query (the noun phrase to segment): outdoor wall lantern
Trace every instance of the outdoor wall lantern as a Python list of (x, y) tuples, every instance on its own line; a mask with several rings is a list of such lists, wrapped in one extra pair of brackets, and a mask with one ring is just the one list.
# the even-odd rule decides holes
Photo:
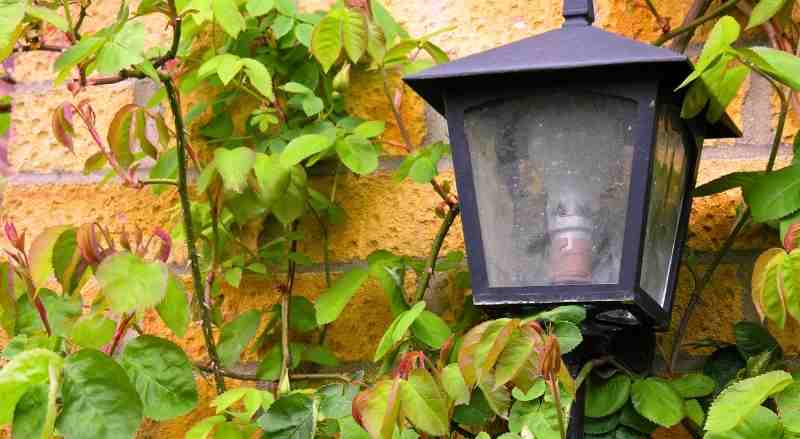
[[(691, 121), (679, 118), (683, 92), (673, 92), (693, 69), (686, 55), (631, 40), (592, 26), (594, 15), (592, 0), (564, 0), (564, 27), (432, 68), (405, 78), (405, 82), (447, 118), (475, 304), (507, 313), (521, 314), (535, 307), (573, 303), (585, 305), (589, 314), (584, 326), (583, 355), (616, 355), (636, 370), (650, 369), (655, 345), (653, 331), (668, 327), (685, 236), (702, 139), (736, 137), (741, 134), (727, 115), (712, 125), (701, 116)], [(571, 424), (571, 437), (580, 437), (581, 427)]]

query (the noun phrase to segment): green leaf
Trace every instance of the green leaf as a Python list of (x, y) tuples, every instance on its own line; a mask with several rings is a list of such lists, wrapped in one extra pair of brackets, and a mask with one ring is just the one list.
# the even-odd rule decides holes
[(525, 321), (534, 320), (546, 320), (554, 322), (563, 321), (570, 322), (576, 325), (580, 324), (586, 317), (586, 310), (583, 306), (577, 305), (566, 305), (557, 307), (551, 310), (541, 312), (525, 319)]
[(318, 97), (314, 95), (308, 95), (303, 97), (301, 103), (303, 110), (307, 117), (311, 117), (316, 115), (320, 113), (324, 108), (324, 102)]
[(800, 209), (800, 166), (789, 166), (782, 169), (760, 175), (751, 182), (743, 187), (744, 199), (751, 208), (753, 219), (758, 222), (766, 222), (786, 216)]
[(66, 72), (80, 63), (87, 60), (97, 52), (107, 41), (105, 38), (92, 36), (82, 38), (79, 42), (72, 46), (65, 52), (60, 55), (53, 64), (53, 72)]
[(706, 396), (712, 393), (716, 387), (716, 383), (711, 377), (698, 373), (690, 373), (670, 381), (670, 384), (675, 391), (682, 397), (686, 399), (695, 398)]
[(302, 394), (296, 393), (281, 397), (275, 401), (258, 421), (264, 432), (264, 436), (273, 439), (313, 439), (316, 428), (316, 412), (314, 400)]
[(245, 29), (246, 23), (244, 18), (238, 9), (238, 5), (236, 0), (212, 0), (211, 3), (215, 20), (219, 23), (223, 30), (232, 38), (236, 38), (241, 31)]
[(683, 100), (680, 116), (684, 119), (690, 119), (696, 117), (704, 109), (705, 109), (710, 97), (706, 85), (701, 81), (694, 81), (686, 93)]
[(286, 147), (281, 154), (280, 159), (281, 166), (288, 167), (298, 164), (303, 160), (311, 156), (327, 149), (333, 145), (333, 140), (327, 136), (319, 134), (308, 134), (294, 138)]
[(443, 388), (455, 405), (468, 404), (470, 400), (470, 391), (465, 382), (458, 365), (459, 364), (455, 364), (450, 364), (443, 368), (441, 375), (441, 380)]
[(358, 290), (367, 278), (369, 273), (366, 269), (360, 268), (355, 268), (340, 277), (316, 299), (315, 303), (316, 317), (318, 324), (322, 325), (330, 323), (336, 320), (352, 297)]
[(629, 399), (631, 384), (630, 378), (625, 373), (618, 373), (608, 379), (603, 379), (593, 375), (588, 381), (586, 400), (585, 413), (588, 417), (600, 418), (605, 417), (621, 409)]
[(54, 352), (44, 349), (37, 348), (15, 355), (0, 371), (0, 392), (3, 396), (0, 400), (0, 425), (11, 423), (16, 405), (26, 392), (34, 386), (47, 383), (49, 379), (49, 369), (51, 365), (60, 370), (64, 360)]
[(779, 81), (787, 85), (795, 90), (800, 90), (800, 58), (792, 54), (783, 51), (765, 47), (755, 47), (751, 49), (773, 68), (773, 75)]
[(225, 54), (225, 61), (220, 63), (216, 70), (218, 76), (223, 85), (228, 85), (238, 74), (244, 66), (243, 60), (235, 56), (229, 54)]
[(253, 169), (256, 177), (257, 187), (256, 193), (268, 208), (285, 193), (291, 181), (291, 173), (290, 168), (282, 166), (278, 157), (257, 152)]
[(268, 13), (274, 8), (275, 4), (274, 0), (248, 0), (246, 4), (246, 9), (248, 12), (248, 14), (254, 17), (258, 17), (264, 15)]
[(787, 312), (796, 320), (800, 321), (800, 249), (796, 248), (783, 258), (782, 264), (779, 270), (778, 279), (779, 288), (784, 299)]
[(741, 30), (740, 26), (736, 20), (729, 16), (724, 16), (716, 22), (707, 39), (699, 58), (695, 66), (695, 71), (677, 88), (681, 88), (700, 76), (730, 45), (738, 39)]
[(98, 349), (110, 342), (113, 336), (116, 326), (115, 322), (99, 314), (90, 314), (79, 319), (73, 326), (70, 333), (70, 340), (77, 345), (85, 348)]
[(120, 108), (114, 116), (109, 126), (107, 135), (107, 139), (112, 154), (121, 167), (126, 169), (133, 163), (134, 159), (132, 148), (131, 128), (133, 121), (133, 116), (138, 108), (133, 104), (127, 104)]
[(620, 420), (620, 424), (635, 430), (641, 433), (649, 435), (653, 433), (658, 427), (658, 425), (644, 417), (635, 409), (632, 403), (630, 403), (625, 406), (621, 412)]
[(241, 193), (247, 185), (247, 178), (254, 165), (255, 159), (255, 152), (251, 149), (247, 147), (240, 147), (235, 149), (217, 148), (214, 153), (215, 157), (214, 159), (215, 167), (222, 179), (225, 189), (230, 190), (237, 193)]
[(353, 400), (352, 407), (353, 416), (359, 418), (360, 422), (373, 438), (391, 439), (397, 423), (400, 407), (399, 397), (400, 379), (396, 378), (392, 380), (381, 380), (370, 388), (362, 392)]
[(290, 179), (290, 183), (284, 195), (273, 204), (272, 208), (272, 212), (279, 221), (284, 225), (288, 225), (300, 217), (305, 211), (308, 197), (307, 180), (307, 176), (304, 168), (298, 164), (290, 168), (291, 175)]
[(167, 289), (163, 301), (156, 306), (157, 312), (164, 323), (173, 333), (179, 337), (184, 337), (190, 321), (188, 298), (182, 282), (177, 277), (170, 273), (168, 277)]
[(366, 175), (375, 171), (378, 166), (378, 152), (374, 146), (366, 139), (357, 135), (351, 135), (337, 141), (335, 145), (336, 151), (339, 157), (346, 166), (355, 173), (361, 175)]
[(791, 375), (783, 371), (774, 371), (734, 383), (725, 389), (712, 404), (709, 410), (706, 422), (705, 429), (710, 432), (723, 432), (735, 427), (752, 412), (752, 410), (761, 405), (767, 397), (780, 392), (793, 382)]
[(252, 309), (243, 313), (233, 320), (222, 327), (219, 338), (218, 347), (220, 361), (223, 367), (231, 367), (237, 363), (242, 352), (252, 338), (256, 335), (261, 319), (261, 313), (257, 310)]
[(367, 24), (363, 15), (354, 9), (345, 8), (342, 18), (342, 35), (344, 48), (350, 60), (355, 64), (360, 60), (366, 49), (367, 43)]
[(764, 326), (755, 322), (740, 321), (734, 325), (734, 331), (737, 349), (745, 357), (749, 357), (757, 355), (767, 351), (775, 351), (781, 349), (777, 341)]
[(489, 422), (494, 415), (482, 391), (476, 388), (472, 394), (468, 405), (459, 405), (455, 407), (453, 414), (453, 420), (460, 424), (475, 426), (480, 426)]
[(44, 287), (48, 280), (54, 275), (53, 260), (53, 251), (56, 243), (61, 234), (72, 228), (68, 226), (58, 226), (47, 228), (35, 238), (31, 245), (29, 252), (30, 266), (30, 273), (35, 287)]
[(486, 375), (478, 386), (482, 392), (488, 404), (492, 411), (503, 419), (507, 419), (510, 405), (511, 405), (511, 396), (509, 390), (504, 386), (497, 387), (495, 386), (492, 375)]
[(407, 380), (401, 382), (399, 395), (403, 413), (410, 422), (418, 429), (434, 436), (446, 436), (449, 431), (448, 406), (446, 394), (440, 388), (426, 368), (417, 368), (410, 373)]
[(316, 25), (312, 34), (311, 43), (311, 52), (321, 65), (326, 74), (338, 59), (343, 47), (342, 34), (342, 8), (334, 8), (328, 12), (322, 20)]
[(135, 311), (143, 311), (159, 304), (166, 293), (168, 281), (168, 270), (163, 263), (156, 261), (147, 261), (130, 253), (121, 252), (104, 259), (99, 266), (95, 276), (104, 294), (108, 299), (112, 310), (119, 314)]
[(243, 65), (250, 84), (263, 96), (273, 103), (275, 98), (273, 90), (272, 78), (270, 72), (263, 64), (256, 60), (248, 58), (243, 58), (241, 61)]
[(225, 417), (220, 415), (221, 416), (214, 416), (206, 418), (193, 426), (186, 434), (186, 439), (204, 439), (208, 438), (210, 433), (216, 426), (225, 422)]
[(111, 40), (102, 47), (99, 52), (97, 58), (97, 70), (103, 74), (115, 74), (120, 70), (141, 63), (144, 59), (143, 54), (145, 39), (145, 28), (143, 23), (138, 21), (127, 21), (119, 32), (114, 35)]
[(437, 167), (436, 163), (426, 156), (422, 156), (413, 162), (409, 170), (408, 174), (414, 182), (422, 184), (429, 183), (438, 173)]
[(564, 321), (557, 321), (555, 324), (555, 334), (558, 340), (561, 352), (563, 354), (570, 352), (580, 345), (583, 340), (580, 329), (575, 324)]
[(699, 402), (695, 399), (689, 399), (684, 402), (684, 409), (686, 416), (700, 428), (704, 425), (705, 419), (705, 412)]
[[(516, 400), (525, 402), (540, 398), (542, 396), (543, 396), (546, 390), (546, 382), (539, 376), (534, 382), (528, 390), (527, 392), (523, 392), (519, 387), (515, 387), (512, 391), (512, 395)], [(591, 419), (590, 417), (585, 419)]]
[(294, 28), (294, 34), (297, 40), (305, 47), (310, 48), (312, 39), (313, 31), (313, 25), (306, 23), (299, 23)]
[(291, 32), (294, 26), (295, 22), (294, 18), (288, 16), (282, 15), (278, 15), (275, 20), (272, 26), (273, 31), (276, 39), (279, 39)]
[(751, 409), (733, 428), (726, 431), (716, 431), (710, 432), (704, 436), (704, 439), (757, 439), (778, 438), (782, 438), (782, 427), (776, 414), (765, 407), (761, 406), (756, 406)]
[(684, 416), (683, 405), (683, 400), (680, 396), (670, 385), (667, 381), (659, 378), (652, 377), (638, 380), (631, 385), (631, 398), (634, 408), (643, 416), (651, 421), (664, 427), (670, 427), (679, 423)]
[(412, 308), (399, 314), (389, 326), (381, 339), (375, 353), (374, 360), (376, 362), (393, 349), (405, 336), (411, 326), (425, 308), (425, 301), (419, 301)]
[(430, 311), (424, 310), (414, 322), (411, 328), (413, 336), (430, 347), (436, 349), (440, 349), (451, 335), (452, 331), (443, 319)]
[(616, 412), (613, 414), (603, 418), (594, 418), (586, 417), (584, 420), (584, 432), (591, 435), (599, 435), (608, 433), (612, 434), (611, 438), (613, 439), (614, 430), (616, 430), (620, 422), (621, 412)]
[(756, 176), (763, 174), (760, 170), (756, 172), (734, 172), (723, 176), (696, 187), (692, 193), (692, 197), (703, 197), (726, 191), (732, 189), (747, 185), (752, 184)]
[(293, 17), (297, 15), (297, 8), (295, 0), (275, 0), (275, 4), (276, 8), (280, 13), (284, 15)]
[(360, 124), (353, 129), (353, 133), (356, 135), (367, 139), (379, 136), (385, 131), (385, 121), (377, 120), (372, 121), (367, 121)]
[[(215, 408), (217, 414), (227, 412), (235, 415), (248, 422), (258, 410), (264, 406), (266, 410), (274, 402), (274, 398), (271, 393), (250, 387), (240, 387), (238, 388), (230, 389), (213, 399), (210, 406)], [(229, 410), (230, 407), (240, 401), (241, 399), (244, 411)]]
[(388, 297), (391, 311), (394, 316), (396, 316), (409, 308), (404, 295), (404, 284), (403, 279), (405, 275), (406, 268), (404, 260), (400, 257), (383, 250), (378, 250), (368, 256), (370, 275), (377, 280)]
[(512, 334), (505, 348), (497, 359), (495, 373), (495, 386), (501, 386), (512, 380), (522, 371), (529, 360), (534, 353), (534, 349), (538, 341), (541, 345), (541, 338), (530, 326), (524, 325), (517, 331)]
[(43, 437), (43, 429), (47, 413), (48, 403), (48, 384), (38, 384), (31, 387), (22, 397), (17, 404), (14, 412), (11, 439), (39, 439)]
[[(79, 297), (71, 297), (60, 296), (49, 289), (38, 289), (37, 294), (47, 311), (49, 323), (54, 335), (63, 337), (69, 333), (75, 321), (81, 314), (82, 305)], [(17, 303), (17, 310), (16, 331), (21, 334), (33, 335), (44, 332), (44, 328), (38, 313), (33, 304), (29, 301), (28, 296), (24, 295), (20, 297)]]
[(354, 420), (352, 416), (349, 416), (338, 420), (340, 430), (342, 439), (370, 439), (369, 434)]
[(782, 423), (787, 431), (800, 435), (800, 382), (793, 382), (782, 391), (774, 396), (780, 418)]
[(758, 2), (751, 12), (748, 22), (747, 29), (749, 29), (760, 25), (766, 22), (779, 12), (784, 5), (785, 0), (759, 0)]
[(45, 21), (51, 24), (61, 31), (66, 32), (70, 29), (65, 18), (52, 9), (34, 5), (29, 5), (26, 10), (27, 14), (38, 19)]
[(726, 70), (724, 76), (721, 81), (709, 86), (711, 104), (707, 112), (706, 117), (707, 121), (711, 123), (716, 123), (722, 116), (725, 109), (735, 97), (739, 89), (749, 73), (749, 67), (741, 65)]
[[(96, 350), (85, 349), (67, 357), (64, 365), (62, 391), (63, 407), (57, 422), (58, 429), (65, 439), (82, 439), (86, 438), (103, 439), (132, 438), (137, 431), (142, 419), (142, 404), (135, 388), (131, 383), (122, 367), (108, 356)], [(89, 419), (102, 420), (102, 422), (88, 422)]]
[(190, 360), (182, 349), (168, 340), (148, 335), (142, 335), (127, 343), (120, 357), (120, 363), (127, 373), (140, 396), (144, 407), (143, 412), (146, 417), (159, 421), (168, 420), (187, 413), (194, 409), (198, 401), (198, 394)]
[(345, 418), (351, 415), (352, 411), (352, 399), (355, 397), (359, 390), (357, 386), (350, 384), (336, 383), (323, 386), (317, 390), (316, 394), (320, 397), (319, 410), (321, 415), (326, 418), (338, 419)]
[(287, 92), (295, 94), (313, 94), (314, 92), (310, 88), (303, 84), (296, 82), (289, 82), (279, 87), (279, 88)]

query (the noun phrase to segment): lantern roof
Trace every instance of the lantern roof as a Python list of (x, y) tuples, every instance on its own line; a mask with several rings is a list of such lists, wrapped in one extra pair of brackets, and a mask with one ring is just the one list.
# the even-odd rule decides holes
[[(418, 93), (439, 112), (444, 114), (444, 90), (460, 80), (481, 78), (486, 79), (493, 76), (511, 74), (544, 74), (562, 70), (580, 70), (628, 66), (628, 67), (660, 65), (671, 76), (682, 79), (692, 72), (692, 64), (686, 56), (668, 49), (645, 44), (589, 25), (568, 25), (563, 27), (483, 52), (472, 55), (430, 68), (404, 78), (407, 84)], [(739, 137), (742, 133), (725, 113), (720, 121), (710, 127), (706, 137), (713, 138)]]

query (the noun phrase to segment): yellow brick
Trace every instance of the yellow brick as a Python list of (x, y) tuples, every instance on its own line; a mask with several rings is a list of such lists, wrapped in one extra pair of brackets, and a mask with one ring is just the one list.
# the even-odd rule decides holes
[(54, 52), (36, 52), (19, 53), (14, 58), (14, 68), (12, 76), (19, 82), (28, 82), (52, 80), (57, 75), (53, 71), (52, 65), (60, 53)]
[[(709, 338), (729, 342), (734, 342), (733, 323), (743, 319), (741, 296), (744, 288), (738, 283), (737, 266), (723, 264), (715, 272), (710, 283), (703, 294), (701, 303), (696, 307), (684, 336), (684, 343), (694, 342)], [(671, 351), (673, 333), (684, 312), (693, 288), (693, 281), (687, 268), (681, 267), (675, 304), (673, 308), (671, 328), (668, 332), (659, 335), (659, 346), (667, 353)], [(708, 349), (693, 349), (685, 349), (692, 353), (707, 353)], [(702, 276), (702, 272), (706, 266), (695, 267), (698, 276)]]
[(39, 185), (11, 185), (6, 189), (2, 202), (2, 214), (16, 224), (18, 230), (26, 230), (30, 240), (46, 228), (66, 224), (78, 225), (95, 221), (109, 228), (113, 233), (121, 232), (124, 227), (131, 231), (135, 225), (141, 228), (148, 234), (156, 227), (161, 227), (167, 230), (171, 229), (171, 212), (177, 201), (173, 191), (168, 191), (159, 197), (154, 197), (150, 191), (126, 188), (116, 184), (96, 185), (64, 184), (43, 184)]
[[(345, 224), (331, 227), (329, 232), (332, 261), (346, 261), (365, 258), (375, 250), (386, 249), (399, 254), (414, 256), (426, 256), (442, 220), (436, 216), (434, 209), (442, 201), (430, 186), (406, 181), (396, 184), (388, 173), (379, 173), (373, 176), (361, 177), (353, 175), (339, 177), (336, 199), (348, 215)], [(318, 261), (322, 260), (322, 240), (317, 223), (308, 217), (301, 226), (307, 237), (302, 242), (302, 250)], [(463, 247), (463, 235), (460, 221), (456, 221), (451, 228), (442, 253)], [(326, 178), (319, 182), (319, 189), (328, 194), (330, 179)], [(452, 173), (443, 173), (440, 178), (453, 181)]]
[[(800, 129), (800, 120), (793, 107), (790, 102), (788, 118), (787, 116), (782, 137), (782, 142), (792, 144), (796, 135)], [(779, 117), (781, 104), (778, 95), (773, 91), (771, 96), (772, 110), (772, 121), (773, 135), (777, 125)]]
[(33, 172), (42, 173), (60, 171), (81, 172), (86, 159), (99, 150), (79, 116), (75, 115), (73, 121), (76, 133), (74, 155), (58, 142), (53, 135), (52, 126), (52, 112), (56, 107), (65, 102), (77, 103), (87, 98), (92, 103), (97, 117), (96, 126), (105, 143), (108, 126), (119, 108), (133, 101), (132, 88), (131, 83), (122, 83), (116, 85), (90, 88), (73, 99), (72, 95), (63, 87), (17, 94), (14, 97), (14, 107), (12, 113), (14, 137), (9, 150), (9, 157), (12, 167), (19, 172)]

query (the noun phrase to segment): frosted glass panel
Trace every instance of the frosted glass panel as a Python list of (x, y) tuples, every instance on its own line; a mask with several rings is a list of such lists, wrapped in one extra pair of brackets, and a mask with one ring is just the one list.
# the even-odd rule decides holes
[(663, 306), (666, 293), (667, 281), (679, 222), (682, 211), (686, 184), (687, 160), (677, 109), (670, 111), (668, 107), (661, 107), (658, 112), (656, 141), (653, 164), (653, 178), (651, 183), (647, 225), (642, 266), (641, 286), (656, 302)]
[(561, 284), (615, 284), (619, 279), (630, 178), (636, 113), (636, 102), (623, 98), (583, 92), (552, 91), (519, 98), (494, 101), (468, 109), (465, 113), (465, 126), (474, 178), (489, 287), (538, 286)]

